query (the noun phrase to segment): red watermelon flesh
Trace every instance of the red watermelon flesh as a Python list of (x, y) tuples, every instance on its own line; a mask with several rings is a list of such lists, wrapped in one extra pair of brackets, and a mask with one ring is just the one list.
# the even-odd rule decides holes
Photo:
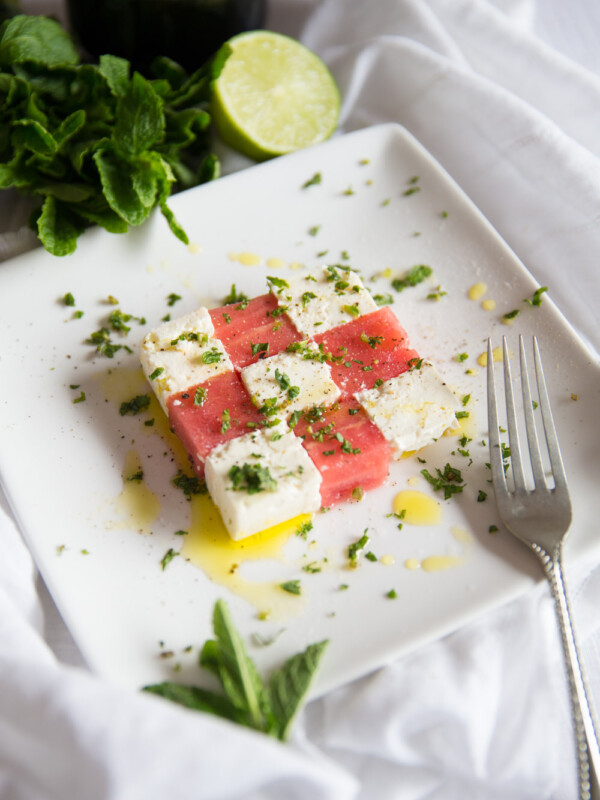
[(360, 488), (367, 491), (385, 482), (389, 472), (390, 452), (389, 444), (375, 425), (371, 422), (355, 400), (348, 399), (340, 401), (329, 409), (312, 410), (303, 416), (294, 428), (294, 432), (303, 439), (304, 446), (323, 479), (320, 487), (322, 506), (327, 507), (353, 498), (353, 491)]
[(318, 344), (323, 344), (325, 351), (331, 353), (333, 358), (330, 363), (333, 379), (342, 391), (344, 397), (359, 391), (372, 388), (378, 380), (385, 381), (404, 372), (409, 368), (411, 359), (419, 358), (417, 352), (408, 347), (408, 338), (391, 309), (385, 307), (313, 337)]
[[(302, 337), (286, 314), (278, 312), (278, 305), (276, 297), (269, 293), (238, 304), (232, 304), (213, 309), (209, 311), (215, 330), (215, 337), (222, 341), (232, 362), (237, 369), (241, 369), (261, 358), (274, 355), (283, 350), (292, 342), (301, 340)], [(268, 350), (259, 349), (253, 354), (251, 345), (258, 345), (268, 343)]]
[(237, 372), (227, 372), (216, 376), (199, 385), (206, 393), (205, 398), (201, 405), (195, 404), (194, 400), (198, 386), (191, 387), (187, 391), (174, 394), (167, 401), (170, 423), (175, 433), (182, 442), (198, 476), (204, 477), (204, 460), (216, 445), (247, 433), (260, 424), (262, 417), (252, 403)]

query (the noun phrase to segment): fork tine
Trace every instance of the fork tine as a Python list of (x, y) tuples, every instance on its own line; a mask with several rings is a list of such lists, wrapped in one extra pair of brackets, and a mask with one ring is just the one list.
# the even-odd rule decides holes
[(516, 414), (512, 386), (512, 379), (508, 346), (506, 337), (503, 337), (503, 350), (505, 390), (509, 443), (513, 476), (516, 491), (524, 491), (526, 488), (519, 436), (517, 426)]
[(519, 337), (521, 369), (521, 376), (523, 399), (528, 445), (536, 488), (546, 486), (546, 481), (540, 451), (539, 443), (534, 418), (529, 377), (523, 336)]
[(534, 336), (534, 354), (538, 391), (544, 426), (545, 433), (555, 485), (556, 489), (560, 488), (566, 490), (567, 486), (565, 472), (549, 400), (537, 338)]
[(487, 352), (487, 380), (488, 390), (487, 394), (488, 406), (488, 415), (490, 462), (492, 477), (492, 481), (496, 494), (497, 502), (499, 499), (499, 493), (503, 488), (506, 492), (506, 480), (502, 460), (500, 447), (497, 403), (494, 370), (493, 351), (491, 339), (488, 339)]

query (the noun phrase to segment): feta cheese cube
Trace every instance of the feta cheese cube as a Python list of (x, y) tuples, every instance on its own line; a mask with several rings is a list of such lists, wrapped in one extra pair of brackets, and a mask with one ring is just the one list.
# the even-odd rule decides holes
[[(331, 405), (339, 398), (341, 391), (332, 379), (329, 365), (325, 362), (317, 347), (310, 342), (297, 343), (298, 352), (281, 352), (269, 358), (262, 359), (244, 368), (241, 373), (241, 378), (254, 403), (260, 408), (268, 402), (274, 407), (278, 407), (286, 416), (297, 410), (302, 410), (320, 404)], [(305, 357), (313, 353), (317, 358)]]
[(211, 496), (221, 513), (223, 521), (233, 539), (239, 540), (300, 514), (317, 511), (321, 503), (320, 492), (321, 476), (298, 438), (284, 425), (245, 434), (214, 448), (205, 461), (205, 479)]
[(285, 307), (286, 312), (300, 333), (306, 336), (312, 336), (348, 322), (357, 317), (377, 310), (378, 306), (364, 286), (359, 276), (354, 272), (339, 266), (324, 266), (320, 272), (293, 275), (285, 281), (276, 283), (271, 282), (271, 290), (277, 297), (279, 306)]
[(430, 363), (422, 361), (420, 368), (414, 368), (398, 376), (386, 381), (379, 387), (357, 393), (355, 397), (384, 436), (391, 444), (393, 455), (397, 460), (405, 452), (419, 449), (431, 443), (441, 436), (445, 431), (458, 425), (455, 414), (459, 407), (457, 398)]
[(175, 320), (164, 323), (146, 335), (142, 343), (140, 358), (144, 372), (165, 411), (168, 397), (224, 372), (233, 370), (233, 366), (220, 340), (213, 337), (214, 329), (209, 313), (206, 308), (200, 308)]

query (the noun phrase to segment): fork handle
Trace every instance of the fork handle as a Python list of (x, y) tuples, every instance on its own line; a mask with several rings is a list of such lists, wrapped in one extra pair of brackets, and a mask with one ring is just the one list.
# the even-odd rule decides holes
[(575, 727), (579, 777), (579, 795), (582, 800), (595, 800), (600, 797), (600, 751), (597, 726), (590, 701), (590, 695), (583, 669), (573, 625), (566, 586), (563, 576), (562, 551), (554, 559), (548, 558), (543, 565), (550, 583), (559, 622), (569, 681), (573, 717)]

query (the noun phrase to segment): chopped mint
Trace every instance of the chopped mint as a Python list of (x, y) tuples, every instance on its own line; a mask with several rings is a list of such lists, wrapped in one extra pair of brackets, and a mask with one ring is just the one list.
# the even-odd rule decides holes
[(322, 181), (322, 177), (320, 172), (317, 172), (301, 186), (304, 189), (314, 185), (319, 185)]
[(404, 277), (392, 280), (392, 286), (396, 291), (400, 292), (407, 288), (416, 286), (432, 274), (432, 268), (426, 265), (420, 264), (412, 267)]

